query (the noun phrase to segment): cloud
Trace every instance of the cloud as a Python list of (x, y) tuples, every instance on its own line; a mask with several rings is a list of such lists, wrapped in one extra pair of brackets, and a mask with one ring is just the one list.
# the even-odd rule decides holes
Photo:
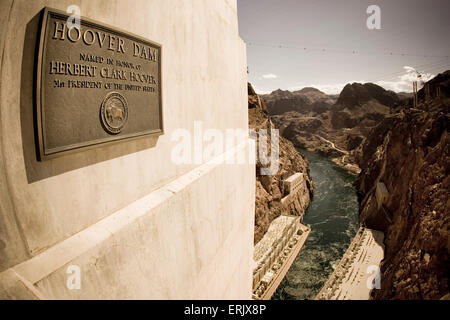
[(268, 74), (266, 74), (262, 75), (262, 78), (267, 79), (274, 79), (278, 78), (277, 75), (270, 73)]
[(260, 95), (264, 94), (268, 94), (272, 92), (271, 91), (267, 91), (261, 90), (256, 86), (252, 84), (252, 86), (255, 92)]
[[(392, 81), (387, 81), (383, 80), (375, 82), (375, 84), (379, 85), (388, 90), (391, 90), (397, 92), (412, 92), (412, 82), (418, 80), (417, 75), (415, 69), (409, 66), (404, 66), (405, 73), (402, 75), (397, 77), (397, 79)], [(428, 73), (422, 73), (421, 76), (421, 80), (424, 82), (431, 80), (435, 75)], [(420, 87), (420, 82), (419, 85)]]

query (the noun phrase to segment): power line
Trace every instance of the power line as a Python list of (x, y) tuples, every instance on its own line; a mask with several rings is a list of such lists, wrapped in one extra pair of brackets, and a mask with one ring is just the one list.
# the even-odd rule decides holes
[(432, 55), (418, 54), (407, 53), (387, 52), (373, 52), (363, 51), (355, 49), (347, 49), (343, 50), (339, 49), (326, 48), (324, 47), (320, 48), (309, 46), (302, 46), (281, 44), (257, 43), (252, 42), (248, 42), (247, 45), (252, 46), (269, 47), (283, 49), (283, 48), (290, 49), (294, 49), (306, 51), (312, 51), (328, 53), (328, 52), (333, 53), (351, 54), (366, 55), (374, 55), (397, 56), (419, 57), (432, 58), (449, 58), (449, 55), (443, 56)]
[[(386, 53), (378, 52), (367, 52), (356, 50), (341, 50), (325, 48), (310, 47), (306, 46), (302, 47), (301, 46), (280, 44), (256, 43), (251, 42), (247, 45), (252, 46), (269, 47), (281, 49), (294, 49), (304, 51), (312, 51), (326, 53), (337, 53), (357, 55), (357, 54), (366, 55), (379, 55), (392, 56), (415, 57), (434, 58), (438, 58), (439, 60), (419, 65), (409, 65), (417, 70), (422, 74), (440, 71), (445, 67), (450, 68), (450, 56), (422, 55), (418, 54), (390, 52)], [(381, 81), (393, 81), (398, 80), (398, 78), (406, 73), (404, 69), (403, 70), (379, 76), (371, 80), (365, 81), (375, 83)]]
[[(424, 57), (431, 58), (433, 57), (442, 59), (433, 62), (420, 65), (411, 65), (414, 69), (418, 70), (422, 73), (428, 73), (434, 70), (438, 70), (450, 64), (449, 56), (422, 55), (405, 53), (393, 53), (395, 52), (384, 53), (366, 52), (354, 50), (340, 50), (323, 48), (305, 47), (290, 45), (278, 44), (256, 43), (251, 42), (246, 44), (253, 46), (270, 47), (282, 49), (284, 48), (289, 49), (296, 49), (305, 51), (328, 52), (334, 53), (355, 54), (380, 55), (397, 56), (405, 56)], [(368, 81), (369, 82), (375, 82), (385, 80), (393, 80), (405, 74), (404, 70), (386, 74), (378, 76)]]

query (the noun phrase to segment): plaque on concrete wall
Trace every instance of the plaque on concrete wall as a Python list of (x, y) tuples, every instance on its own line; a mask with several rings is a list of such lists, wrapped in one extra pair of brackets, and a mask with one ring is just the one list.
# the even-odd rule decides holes
[(73, 26), (68, 15), (60, 11), (46, 8), (42, 19), (37, 70), (37, 79), (36, 100), (37, 104), (36, 121), (40, 158), (44, 159), (99, 145), (142, 136), (163, 134), (161, 88), (161, 45), (106, 25), (83, 18), (78, 26)]

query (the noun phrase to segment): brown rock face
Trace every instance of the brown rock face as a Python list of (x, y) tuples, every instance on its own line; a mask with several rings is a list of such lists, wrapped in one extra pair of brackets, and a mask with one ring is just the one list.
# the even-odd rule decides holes
[[(374, 290), (374, 299), (439, 299), (448, 294), (450, 286), (450, 139), (449, 131), (450, 123), (450, 70), (428, 82), (431, 94), (426, 98), (423, 88), (419, 93), (419, 109), (404, 108), (400, 113), (388, 117), (373, 130), (365, 142), (359, 149), (357, 160), (363, 170), (356, 181), (361, 200), (360, 221), (368, 227), (383, 231), (385, 235), (385, 258), (382, 263), (381, 290)], [(386, 200), (377, 201), (377, 183), (384, 183), (388, 193)]]
[(355, 83), (351, 84), (347, 84), (343, 89), (338, 99), (337, 104), (349, 107), (350, 108), (360, 105), (372, 99), (375, 100), (381, 104), (386, 106), (391, 107), (395, 106), (399, 101), (398, 97), (393, 91), (389, 91), (375, 84), (371, 83), (359, 84), (361, 83)]
[[(302, 217), (308, 205), (313, 193), (313, 184), (309, 174), (309, 168), (307, 160), (298, 152), (290, 141), (280, 136), (279, 139), (279, 169), (277, 173), (273, 175), (261, 175), (260, 169), (264, 166), (257, 160), (256, 171), (257, 179), (256, 186), (255, 231), (254, 240), (256, 244), (264, 235), (267, 231), (270, 224), (274, 219), (283, 214), (295, 215)], [(256, 94), (250, 84), (248, 85), (249, 103), (249, 128), (257, 130), (262, 129), (270, 130), (275, 128), (269, 117), (265, 102)], [(283, 180), (297, 172), (303, 172), (308, 190), (307, 194), (298, 193), (289, 204), (282, 204), (281, 200), (283, 196)], [(269, 136), (269, 143), (272, 141)]]
[(355, 134), (349, 134), (346, 139), (347, 145), (347, 150), (353, 150), (359, 146), (362, 142), (364, 139), (365, 138), (361, 135)]
[(358, 123), (358, 119), (353, 117), (350, 111), (345, 110), (339, 111), (341, 110), (336, 110), (336, 111), (332, 113), (331, 123), (333, 127), (333, 128), (338, 129), (347, 128), (351, 128), (355, 127)]

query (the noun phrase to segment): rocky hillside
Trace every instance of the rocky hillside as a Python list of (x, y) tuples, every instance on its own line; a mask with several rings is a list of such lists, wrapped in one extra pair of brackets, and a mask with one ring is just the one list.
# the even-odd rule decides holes
[[(257, 179), (256, 184), (255, 232), (254, 240), (256, 244), (267, 231), (270, 224), (274, 219), (283, 214), (303, 216), (313, 192), (313, 184), (309, 174), (309, 169), (307, 160), (297, 151), (291, 142), (280, 136), (279, 141), (279, 169), (277, 173), (273, 175), (261, 175), (260, 169), (262, 165), (258, 160), (256, 170)], [(248, 88), (249, 128), (257, 130), (262, 129), (267, 129), (269, 133), (271, 128), (275, 128), (269, 117), (265, 102), (258, 96), (249, 83)], [(307, 187), (309, 191), (306, 194), (298, 193), (292, 202), (288, 205), (284, 205), (280, 202), (283, 195), (283, 180), (297, 172), (301, 172), (305, 174)]]
[(367, 136), (371, 130), (383, 120), (399, 103), (400, 99), (394, 92), (388, 91), (377, 85), (370, 83), (363, 84), (353, 83), (345, 86), (337, 98), (325, 94), (316, 89), (310, 88), (305, 88), (295, 93), (278, 90), (271, 93), (268, 99), (268, 104), (272, 120), (282, 133), (282, 135), (293, 142), (295, 146), (307, 149), (325, 156), (332, 158), (335, 162), (353, 173), (359, 173), (359, 168), (356, 164), (354, 153), (357, 148)]
[(381, 87), (372, 83), (367, 83), (363, 84), (357, 83), (347, 84), (343, 89), (338, 98), (337, 103), (339, 105), (344, 106), (351, 110), (352, 110), (359, 106), (362, 106), (366, 103), (372, 100), (376, 101), (382, 105), (386, 106), (391, 107), (398, 103), (399, 99), (397, 95), (392, 91), (388, 91)]
[(269, 94), (261, 96), (267, 103), (269, 113), (272, 115), (280, 115), (292, 111), (306, 115), (313, 116), (327, 111), (336, 101), (336, 95), (328, 95), (315, 88), (307, 87), (300, 90), (291, 92), (286, 90), (284, 91), (279, 89)]
[[(374, 290), (374, 299), (440, 299), (449, 292), (450, 284), (450, 139), (449, 131), (450, 123), (450, 70), (428, 82), (429, 95), (425, 89), (420, 89), (418, 108), (404, 107), (399, 113), (387, 116), (368, 136), (366, 140), (359, 148), (355, 158), (362, 170), (356, 182), (360, 195), (360, 221), (368, 227), (385, 232), (385, 257), (381, 266), (381, 290)], [(386, 199), (380, 196), (385, 185), (386, 191)]]

